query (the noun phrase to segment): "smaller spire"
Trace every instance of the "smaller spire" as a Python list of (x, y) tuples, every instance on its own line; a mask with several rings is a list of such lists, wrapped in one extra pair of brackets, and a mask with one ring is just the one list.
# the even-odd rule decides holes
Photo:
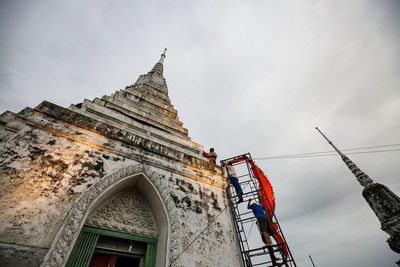
[[(390, 237), (387, 241), (391, 249), (396, 253), (400, 253), (400, 198), (384, 185), (378, 183), (374, 183), (372, 179), (358, 168), (351, 160), (332, 144), (332, 143), (316, 126), (316, 128), (334, 149), (341, 155), (342, 159), (355, 176), (360, 184), (364, 187), (362, 194), (380, 222), (381, 226), (381, 229), (390, 235)], [(400, 266), (400, 260), (396, 263)]]
[(167, 48), (165, 48), (163, 53), (162, 54), (160, 59), (158, 63), (159, 63), (163, 64), (164, 62), (164, 60), (166, 56), (165, 53), (166, 55)]
[(336, 151), (341, 157), (344, 162), (347, 166), (352, 172), (355, 176), (359, 183), (364, 187), (366, 187), (372, 184), (373, 184), (373, 180), (366, 174), (358, 168), (358, 166), (354, 163), (336, 147), (316, 126), (317, 131), (328, 141), (328, 142)]

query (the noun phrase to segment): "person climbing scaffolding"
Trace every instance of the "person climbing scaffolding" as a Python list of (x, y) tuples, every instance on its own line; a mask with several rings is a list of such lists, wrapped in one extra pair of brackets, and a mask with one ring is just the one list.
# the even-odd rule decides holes
[(243, 202), (243, 192), (238, 180), (235, 167), (232, 164), (232, 162), (228, 162), (226, 165), (228, 176), (230, 183), (234, 186), (236, 194), (237, 195), (239, 199), (237, 203), (239, 204), (239, 203)]
[(251, 204), (252, 199), (248, 199), (248, 209), (251, 209), (254, 215), (257, 219), (258, 226), (260, 227), (261, 236), (263, 241), (266, 244), (262, 247), (264, 248), (272, 246), (272, 244), (269, 238), (269, 236), (273, 236), (275, 240), (277, 240), (271, 227), (271, 224), (266, 214), (265, 215), (264, 207), (255, 203)]
[[(277, 219), (275, 216), (275, 209), (276, 205), (274, 191), (270, 182), (266, 175), (254, 162), (251, 157), (250, 153), (244, 154), (229, 158), (221, 161), (221, 166), (227, 169), (229, 180), (235, 188), (236, 194), (232, 198), (231, 187), (226, 188), (228, 197), (231, 202), (229, 206), (232, 213), (243, 261), (248, 266), (273, 266), (275, 267), (288, 266), (296, 267), (293, 257), (285, 240)], [(253, 223), (249, 228), (244, 225), (249, 222), (256, 223), (263, 244), (261, 245), (256, 242), (250, 242)], [(246, 202), (250, 199), (247, 210), (242, 208), (238, 205), (234, 205), (235, 199), (239, 192)], [(237, 185), (243, 187), (238, 190), (234, 185), (235, 181), (231, 177), (239, 178), (241, 183)], [(236, 175), (236, 171), (231, 165), (241, 168), (238, 171), (239, 176)], [(244, 171), (246, 166), (248, 172)], [(252, 210), (249, 214), (248, 209)]]

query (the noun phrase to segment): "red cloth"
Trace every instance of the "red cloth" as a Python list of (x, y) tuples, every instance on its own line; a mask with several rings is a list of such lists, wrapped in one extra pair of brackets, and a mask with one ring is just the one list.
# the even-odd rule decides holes
[[(283, 238), (278, 231), (278, 227), (277, 223), (273, 222), (273, 214), (275, 210), (276, 205), (274, 192), (271, 184), (265, 173), (252, 161), (247, 157), (243, 156), (230, 162), (235, 163), (243, 161), (248, 161), (251, 166), (252, 171), (254, 175), (258, 181), (261, 189), (265, 189), (259, 193), (261, 194), (262, 203), (266, 210), (269, 218), (272, 223), (272, 229), (277, 239), (278, 243), (285, 243)], [(283, 261), (286, 262), (288, 255), (288, 250), (286, 245), (283, 245), (283, 254), (284, 258)]]
[(206, 157), (209, 161), (211, 163), (215, 163), (210, 159), (212, 158), (209, 158), (207, 153), (204, 151), (202, 152), (202, 156)]
[[(265, 173), (252, 161), (248, 158), (248, 157), (244, 156), (242, 157), (231, 161), (231, 163), (235, 163), (243, 161), (248, 161), (251, 166), (252, 171), (254, 176), (258, 181), (260, 185), (265, 189), (261, 192), (262, 202), (262, 203), (267, 210), (268, 211), (272, 210), (274, 213), (276, 204), (275, 203), (275, 197), (272, 186)], [(272, 212), (268, 212), (268, 215), (271, 220), (272, 218)]]

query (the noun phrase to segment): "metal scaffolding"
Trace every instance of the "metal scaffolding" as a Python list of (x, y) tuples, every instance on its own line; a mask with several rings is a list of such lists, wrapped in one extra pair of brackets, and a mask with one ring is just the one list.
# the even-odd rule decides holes
[(271, 246), (266, 248), (261, 247), (265, 244), (260, 245), (260, 234), (253, 230), (257, 220), (254, 216), (251, 210), (247, 210), (247, 201), (250, 199), (258, 199), (262, 192), (267, 195), (265, 190), (258, 176), (258, 172), (253, 170), (256, 168), (249, 152), (241, 155), (222, 160), (220, 161), (221, 166), (225, 166), (228, 162), (232, 162), (236, 169), (239, 182), (243, 191), (243, 198), (244, 202), (241, 204), (236, 201), (236, 194), (232, 194), (233, 190), (232, 184), (227, 189), (227, 193), (229, 200), (229, 205), (232, 215), (242, 256), (243, 263), (245, 267), (261, 266), (276, 267), (274, 266), (296, 267), (296, 264), (290, 251), (276, 216), (271, 205), (271, 200), (267, 198), (267, 207), (264, 205), (265, 214), (272, 213), (273, 222), (276, 227), (276, 232), (281, 236), (283, 241), (276, 243)]

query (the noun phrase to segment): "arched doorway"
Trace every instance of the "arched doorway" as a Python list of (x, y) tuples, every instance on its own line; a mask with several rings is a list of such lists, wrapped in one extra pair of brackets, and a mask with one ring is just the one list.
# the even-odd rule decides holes
[(124, 266), (139, 267), (154, 267), (156, 262), (157, 250), (157, 246), (159, 234), (158, 227), (154, 219), (155, 215), (153, 215), (146, 198), (137, 186), (137, 177), (134, 186), (123, 190), (117, 193), (102, 204), (88, 216), (66, 264), (67, 267), (89, 266), (90, 267), (120, 267)]
[[(153, 255), (155, 263), (149, 260), (152, 265), (146, 265), (146, 258), (144, 261), (145, 266), (165, 266), (175, 254), (178, 245), (179, 227), (178, 219), (175, 213), (175, 207), (169, 193), (167, 181), (165, 176), (153, 171), (149, 166), (142, 164), (138, 164), (123, 168), (116, 172), (103, 178), (89, 188), (76, 202), (68, 214), (44, 260), (42, 266), (62, 266), (66, 265), (75, 245), (78, 245), (78, 237), (85, 232), (94, 234), (98, 236), (93, 238), (99, 240), (100, 236), (104, 236), (105, 243), (107, 238), (121, 238), (120, 234), (127, 234), (130, 236), (123, 236), (125, 240), (139, 242), (138, 247), (145, 245), (147, 255)], [(127, 188), (136, 188), (144, 197), (147, 202), (157, 233), (157, 238), (142, 240), (134, 240), (145, 236), (146, 235), (127, 233), (126, 229), (121, 232), (118, 228), (116, 232), (109, 227), (96, 226), (90, 225), (90, 215)], [(89, 241), (85, 237), (83, 240)], [(84, 227), (85, 223), (89, 224)]]

